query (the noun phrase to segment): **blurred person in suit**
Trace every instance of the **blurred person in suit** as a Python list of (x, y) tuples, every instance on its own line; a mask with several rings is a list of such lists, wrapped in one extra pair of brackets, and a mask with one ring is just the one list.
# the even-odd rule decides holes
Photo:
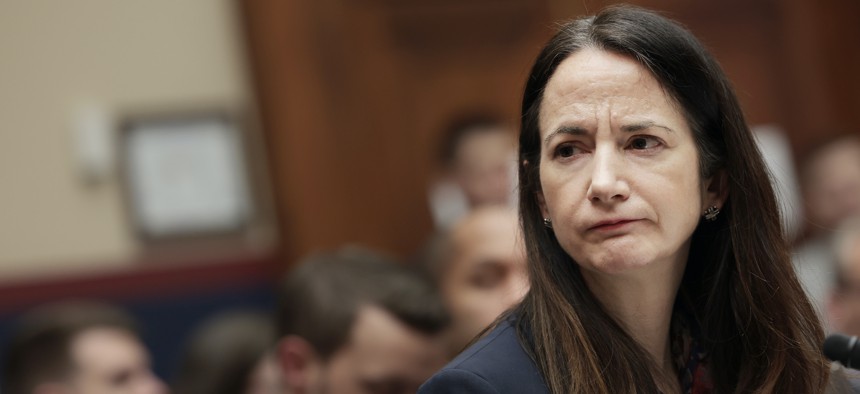
[(148, 352), (141, 341), (131, 318), (124, 311), (107, 304), (91, 301), (66, 301), (39, 307), (22, 317), (13, 333), (5, 356), (2, 382), (4, 394), (163, 394), (167, 392), (165, 385), (152, 373)]
[(413, 271), (376, 253), (356, 248), (345, 248), (335, 251), (311, 256), (297, 266), (280, 287), (277, 320), (279, 340), (277, 351), (286, 391), (293, 394), (351, 394), (356, 393), (381, 394), (414, 393), (420, 385), (446, 362), (440, 336), (448, 322), (448, 315), (432, 283)]
[(835, 234), (832, 249), (835, 264), (833, 282), (828, 303), (828, 315), (830, 322), (830, 327), (835, 331), (854, 336), (860, 336), (860, 217), (855, 217), (846, 221)]
[(445, 334), (449, 355), (454, 356), (502, 313), (519, 302), (528, 290), (527, 266), (522, 236), (516, 209), (501, 205), (477, 208), (458, 221), (451, 230), (442, 232), (433, 239), (421, 258), (420, 264), (435, 281), (451, 314), (452, 322)]
[(803, 286), (822, 318), (827, 296), (833, 279), (837, 273), (833, 261), (832, 235), (844, 219), (860, 215), (860, 138), (852, 134), (840, 134), (822, 142), (811, 151), (801, 167), (801, 180), (805, 202), (807, 217), (811, 230), (809, 239), (798, 247), (793, 258), (793, 263)]
[(855, 134), (840, 134), (819, 145), (807, 158), (802, 172), (809, 219), (817, 230), (833, 230), (837, 228), (842, 220), (850, 217), (860, 215), (860, 138)]
[(283, 392), (281, 377), (277, 367), (277, 361), (273, 351), (275, 340), (274, 321), (270, 314), (254, 311), (237, 310), (221, 313), (203, 322), (192, 334), (184, 353), (179, 370), (172, 386), (172, 394), (279, 394)]
[(440, 174), (430, 190), (430, 206), (437, 228), (448, 228), (470, 210), (480, 206), (503, 204), (512, 206), (516, 204), (515, 186), (516, 182), (516, 147), (514, 130), (499, 117), (494, 115), (473, 111), (453, 118), (446, 127), (439, 151), (439, 169)]

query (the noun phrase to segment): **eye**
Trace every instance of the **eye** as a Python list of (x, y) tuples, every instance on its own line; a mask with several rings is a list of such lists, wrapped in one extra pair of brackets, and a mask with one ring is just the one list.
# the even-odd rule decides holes
[(501, 262), (487, 261), (480, 264), (479, 268), (473, 272), (470, 278), (470, 282), (475, 288), (484, 289), (491, 289), (502, 283), (505, 275), (505, 270)]
[(663, 144), (658, 138), (651, 136), (636, 136), (631, 139), (629, 145), (630, 148), (636, 150), (646, 150), (656, 148)]
[(131, 380), (133, 376), (133, 371), (125, 370), (121, 370), (110, 376), (109, 380), (111, 387), (123, 387), (128, 385)]
[(555, 148), (554, 152), (554, 156), (557, 157), (568, 158), (573, 156), (580, 152), (580, 149), (579, 149), (571, 143), (562, 143)]

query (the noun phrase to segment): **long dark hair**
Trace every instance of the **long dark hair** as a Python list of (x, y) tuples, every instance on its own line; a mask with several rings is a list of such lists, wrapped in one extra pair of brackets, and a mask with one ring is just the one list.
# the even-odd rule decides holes
[(539, 176), (540, 148), (539, 115), (544, 88), (560, 63), (581, 48), (594, 48), (630, 57), (649, 70), (684, 112), (697, 144), (700, 176), (705, 179), (722, 171), (730, 194), (716, 222), (701, 222), (693, 233), (689, 257), (681, 287), (702, 330), (700, 338), (708, 354), (711, 375), (717, 392), (823, 392), (828, 380), (829, 366), (818, 350), (824, 332), (792, 269), (768, 173), (727, 78), (715, 61), (687, 29), (655, 13), (628, 5), (606, 8), (596, 16), (575, 20), (561, 27), (539, 55), (531, 71), (523, 97), (519, 156), (520, 208), (530, 267), (531, 291), (517, 310), (519, 334), (535, 360), (551, 393), (657, 393), (652, 372), (657, 369), (654, 361), (606, 311), (589, 291), (575, 261), (561, 248), (552, 231), (544, 226), (536, 195), (542, 189)]

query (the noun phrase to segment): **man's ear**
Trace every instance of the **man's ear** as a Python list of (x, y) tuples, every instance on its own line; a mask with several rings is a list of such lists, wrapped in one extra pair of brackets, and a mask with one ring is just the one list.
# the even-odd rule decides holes
[(277, 347), (279, 363), (285, 382), (291, 393), (305, 393), (313, 384), (315, 375), (319, 373), (318, 369), (321, 362), (320, 358), (314, 348), (308, 341), (301, 337), (293, 335), (287, 335), (279, 341)]
[(723, 169), (717, 171), (714, 175), (707, 180), (705, 186), (705, 193), (704, 200), (706, 208), (712, 206), (716, 206), (721, 209), (724, 207), (729, 194), (728, 175)]

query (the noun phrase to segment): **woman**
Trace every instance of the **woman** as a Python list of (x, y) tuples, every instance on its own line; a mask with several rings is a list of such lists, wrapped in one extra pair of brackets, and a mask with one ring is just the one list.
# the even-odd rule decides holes
[(727, 79), (714, 60), (686, 29), (654, 13), (634, 7), (611, 7), (593, 17), (576, 20), (564, 26), (542, 51), (531, 71), (524, 94), (520, 140), (520, 210), (530, 265), (531, 291), (512, 314), (423, 386), (420, 393), (520, 393), (524, 392), (585, 393), (825, 392), (829, 375), (828, 363), (818, 351), (824, 333), (792, 270), (767, 172)]

